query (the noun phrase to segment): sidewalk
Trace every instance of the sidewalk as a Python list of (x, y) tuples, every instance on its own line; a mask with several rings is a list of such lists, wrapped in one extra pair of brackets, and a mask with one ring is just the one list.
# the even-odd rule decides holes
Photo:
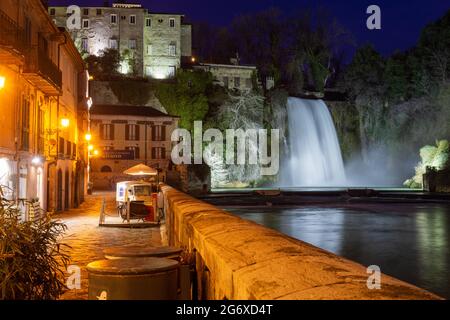
[(107, 212), (115, 212), (115, 202), (114, 193), (99, 193), (91, 196), (87, 196), (86, 201), (78, 208), (54, 216), (55, 219), (61, 221), (67, 225), (68, 229), (62, 242), (71, 246), (68, 252), (71, 258), (70, 264), (79, 266), (81, 269), (81, 290), (69, 290), (59, 299), (64, 300), (86, 300), (88, 296), (88, 275), (86, 269), (86, 265), (94, 260), (104, 259), (103, 250), (108, 247), (115, 246), (140, 245), (157, 246), (161, 246), (161, 239), (160, 228), (131, 229), (123, 228), (103, 228), (98, 226), (99, 220), (99, 215), (104, 197), (107, 202)]

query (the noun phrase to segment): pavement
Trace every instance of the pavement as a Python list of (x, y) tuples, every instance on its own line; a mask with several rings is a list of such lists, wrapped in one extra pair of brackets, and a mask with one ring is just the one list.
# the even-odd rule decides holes
[[(86, 265), (94, 261), (104, 259), (103, 250), (106, 248), (116, 246), (130, 246), (134, 245), (145, 246), (152, 246), (157, 247), (162, 245), (160, 227), (131, 229), (127, 228), (107, 228), (98, 226), (101, 207), (104, 199), (106, 200), (106, 211), (110, 216), (115, 216), (115, 194), (111, 192), (103, 192), (88, 196), (85, 201), (79, 208), (70, 210), (60, 214), (55, 214), (54, 219), (59, 220), (67, 225), (68, 229), (61, 242), (70, 246), (66, 251), (71, 258), (70, 265), (78, 266), (81, 270), (81, 288), (69, 290), (60, 297), (61, 300), (88, 300), (88, 274), (86, 269)], [(67, 276), (71, 275), (68, 271)]]

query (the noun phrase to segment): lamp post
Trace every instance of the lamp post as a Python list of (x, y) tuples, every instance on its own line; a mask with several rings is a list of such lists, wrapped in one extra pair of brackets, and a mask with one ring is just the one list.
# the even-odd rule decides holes
[(1, 90), (5, 87), (6, 79), (4, 76), (0, 76), (0, 90)]

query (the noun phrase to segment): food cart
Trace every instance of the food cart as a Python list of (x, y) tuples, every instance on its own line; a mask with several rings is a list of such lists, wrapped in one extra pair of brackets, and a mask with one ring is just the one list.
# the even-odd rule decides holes
[(153, 183), (142, 181), (126, 181), (117, 183), (116, 192), (116, 200), (118, 213), (123, 219), (128, 221), (133, 220), (141, 220), (149, 222), (159, 222), (157, 206), (157, 186)]
[(158, 185), (158, 170), (147, 166), (143, 164), (139, 164), (125, 171), (124, 174), (137, 177), (142, 177), (157, 176), (157, 182), (153, 183), (146, 181), (127, 181), (117, 183), (116, 198), (118, 211), (120, 216), (129, 223), (131, 219), (143, 220), (149, 222), (159, 222), (159, 211), (157, 207)]

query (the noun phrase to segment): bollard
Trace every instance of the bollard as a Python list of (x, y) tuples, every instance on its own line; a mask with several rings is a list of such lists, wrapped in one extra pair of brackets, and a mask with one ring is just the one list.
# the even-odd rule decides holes
[(162, 258), (136, 258), (134, 259), (102, 260), (93, 262), (87, 265), (87, 269), (89, 273), (89, 300), (176, 300), (178, 293), (178, 273), (179, 263), (174, 260)]

